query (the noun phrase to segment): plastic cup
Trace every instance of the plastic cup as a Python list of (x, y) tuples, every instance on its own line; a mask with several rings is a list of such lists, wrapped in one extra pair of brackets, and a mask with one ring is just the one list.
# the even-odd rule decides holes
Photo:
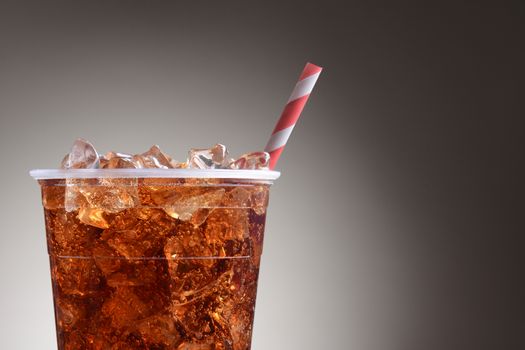
[(58, 349), (171, 349), (184, 350), (228, 349), (241, 350), (250, 349), (260, 259), (262, 252), (266, 211), (270, 185), (280, 175), (275, 171), (158, 169), (80, 169), (76, 170), (34, 170), (30, 173), (41, 185), (53, 290)]

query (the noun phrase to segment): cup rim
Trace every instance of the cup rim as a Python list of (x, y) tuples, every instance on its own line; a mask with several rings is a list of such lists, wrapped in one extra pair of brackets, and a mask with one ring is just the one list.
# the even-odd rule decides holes
[(240, 170), (226, 169), (166, 169), (148, 168), (136, 169), (124, 168), (122, 169), (36, 169), (30, 170), (29, 175), (36, 180), (65, 179), (78, 178), (82, 179), (97, 178), (199, 178), (224, 179), (268, 180), (273, 181), (280, 177), (280, 172), (271, 170), (256, 170), (244, 169)]

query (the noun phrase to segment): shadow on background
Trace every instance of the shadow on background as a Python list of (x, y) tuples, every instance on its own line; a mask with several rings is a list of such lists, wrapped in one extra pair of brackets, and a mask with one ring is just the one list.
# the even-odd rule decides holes
[(156, 143), (181, 160), (190, 146), (206, 147), (218, 141), (229, 145), (233, 155), (262, 148), (306, 60), (326, 67), (279, 164), (284, 175), (272, 189), (255, 324), (253, 349), (309, 349), (404, 350), (525, 349), (523, 261), (523, 128), (518, 127), (523, 116), (521, 86), (524, 80), (523, 3), (403, 2), (242, 2), (94, 1), (2, 1), (0, 8), (0, 152), (3, 163), (0, 248), (2, 284), (0, 291), (0, 334), (3, 347), (10, 349), (53, 349), (55, 345), (50, 283), (38, 188), (26, 172), (31, 168), (55, 167), (78, 135), (91, 140), (100, 151), (115, 150), (137, 153)]

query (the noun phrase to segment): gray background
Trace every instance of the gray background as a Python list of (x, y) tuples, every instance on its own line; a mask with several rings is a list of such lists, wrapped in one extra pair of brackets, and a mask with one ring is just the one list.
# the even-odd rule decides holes
[(525, 349), (523, 261), (524, 252), (523, 131), (518, 122), (523, 118), (523, 40), (524, 2), (432, 2), (240, 1), (77, 1), (55, 2), (1, 1), (0, 10), (0, 153), (3, 166), (0, 193), (0, 344), (3, 349), (55, 349), (51, 290), (38, 185), (28, 175), (28, 169), (55, 167), (78, 135), (92, 141), (101, 153), (110, 150), (141, 152), (156, 143), (181, 161), (190, 146), (206, 147), (218, 141), (227, 144), (234, 155), (262, 148), (306, 60), (326, 67), (278, 166), (283, 174), (272, 189), (256, 316), (253, 349), (349, 349), (362, 350)]

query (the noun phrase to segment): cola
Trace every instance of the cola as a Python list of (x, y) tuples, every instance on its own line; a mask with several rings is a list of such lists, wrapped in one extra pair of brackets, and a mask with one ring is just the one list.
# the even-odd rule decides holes
[(190, 350), (219, 349), (250, 350), (259, 266), (262, 250), (269, 185), (263, 181), (218, 179), (146, 178), (120, 179), (94, 178), (90, 179), (58, 179), (40, 180), (42, 191), (55, 309), (58, 349), (185, 349)]

